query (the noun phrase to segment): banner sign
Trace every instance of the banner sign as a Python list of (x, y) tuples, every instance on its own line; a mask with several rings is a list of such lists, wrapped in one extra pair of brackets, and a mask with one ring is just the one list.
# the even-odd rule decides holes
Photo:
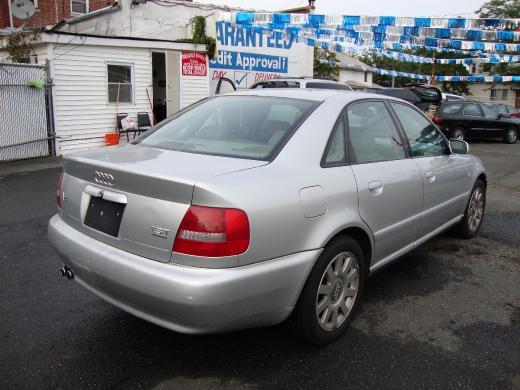
[(207, 71), (206, 54), (202, 53), (183, 51), (182, 54), (182, 76), (207, 76)]
[(241, 26), (225, 21), (218, 21), (216, 25), (217, 47), (217, 55), (215, 59), (209, 61), (211, 89), (214, 91), (219, 78), (224, 77), (231, 79), (237, 88), (241, 89), (248, 88), (256, 82), (282, 77), (296, 77), (307, 76), (312, 77), (313, 71), (313, 48), (302, 43), (298, 44), (293, 36), (280, 31), (270, 31), (245, 26)]
[(216, 67), (223, 69), (231, 69), (264, 72), (288, 73), (288, 57), (274, 56), (262, 54), (238, 52), (231, 51), (219, 50), (217, 60), (212, 64)]

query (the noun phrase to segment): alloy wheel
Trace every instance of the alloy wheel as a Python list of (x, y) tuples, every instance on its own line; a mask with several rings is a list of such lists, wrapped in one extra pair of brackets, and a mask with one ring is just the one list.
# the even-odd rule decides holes
[(456, 129), (453, 133), (452, 139), (463, 141), (464, 139), (464, 131), (460, 129)]
[(484, 211), (484, 194), (482, 188), (476, 187), (472, 194), (469, 205), (468, 210), (468, 226), (471, 231), (474, 232), (477, 230), (481, 223)]
[(316, 298), (316, 315), (320, 326), (323, 330), (332, 331), (341, 326), (350, 313), (355, 302), (359, 287), (359, 265), (355, 256), (349, 252), (341, 252), (332, 259), (326, 268), (322, 276)]
[(506, 141), (509, 143), (515, 143), (517, 139), (518, 135), (517, 130), (515, 129), (509, 129), (507, 132), (506, 137)]

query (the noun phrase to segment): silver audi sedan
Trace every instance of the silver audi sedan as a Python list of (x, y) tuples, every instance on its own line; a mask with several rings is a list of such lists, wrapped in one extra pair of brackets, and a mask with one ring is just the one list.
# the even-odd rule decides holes
[(466, 142), (446, 139), (432, 122), (413, 106), (401, 100), (379, 95), (329, 90), (284, 89), (262, 89), (217, 96), (192, 105), (129, 144), (79, 152), (63, 157), (64, 172), (58, 181), (56, 196), (59, 211), (49, 222), (48, 236), (63, 264), (62, 273), (109, 302), (146, 320), (182, 333), (207, 333), (270, 325), (290, 319), (305, 338), (314, 344), (325, 344), (340, 336), (358, 309), (367, 276), (450, 227), (463, 239), (476, 236), (483, 220), (486, 192), (486, 174), (480, 160), (469, 154)]

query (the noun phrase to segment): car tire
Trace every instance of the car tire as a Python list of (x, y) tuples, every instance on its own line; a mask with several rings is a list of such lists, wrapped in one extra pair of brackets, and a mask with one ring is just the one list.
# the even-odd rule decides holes
[(293, 321), (299, 334), (307, 341), (315, 345), (326, 345), (341, 336), (346, 330), (349, 322), (355, 315), (359, 307), (366, 277), (365, 260), (360, 246), (356, 240), (349, 236), (342, 236), (331, 241), (323, 250), (310, 274), (302, 291), (293, 315)]
[(486, 185), (482, 180), (478, 179), (475, 184), (472, 190), (462, 219), (455, 228), (454, 231), (458, 237), (469, 239), (474, 238), (478, 233), (482, 224), (484, 216), (486, 201)]
[(465, 140), (465, 129), (462, 127), (456, 127), (452, 130), (450, 139), (462, 140), (461, 141)]
[(517, 141), (518, 137), (518, 129), (513, 127), (507, 129), (504, 135), (503, 140), (506, 143), (513, 144)]

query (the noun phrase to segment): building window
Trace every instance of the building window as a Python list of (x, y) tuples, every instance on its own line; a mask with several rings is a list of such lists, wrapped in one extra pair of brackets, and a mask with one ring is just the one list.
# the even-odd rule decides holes
[(502, 100), (507, 100), (508, 98), (508, 91), (507, 89), (503, 89), (502, 92)]
[(107, 77), (108, 99), (108, 103), (133, 103), (133, 82), (132, 67), (131, 65), (115, 64), (107, 64)]
[(364, 81), (365, 83), (368, 82), (368, 73), (366, 70), (364, 73)]
[(71, 13), (85, 14), (88, 13), (89, 9), (89, 0), (71, 0)]
[(497, 98), (497, 90), (493, 88), (494, 89), (490, 89), (490, 99), (492, 100), (496, 100)]

